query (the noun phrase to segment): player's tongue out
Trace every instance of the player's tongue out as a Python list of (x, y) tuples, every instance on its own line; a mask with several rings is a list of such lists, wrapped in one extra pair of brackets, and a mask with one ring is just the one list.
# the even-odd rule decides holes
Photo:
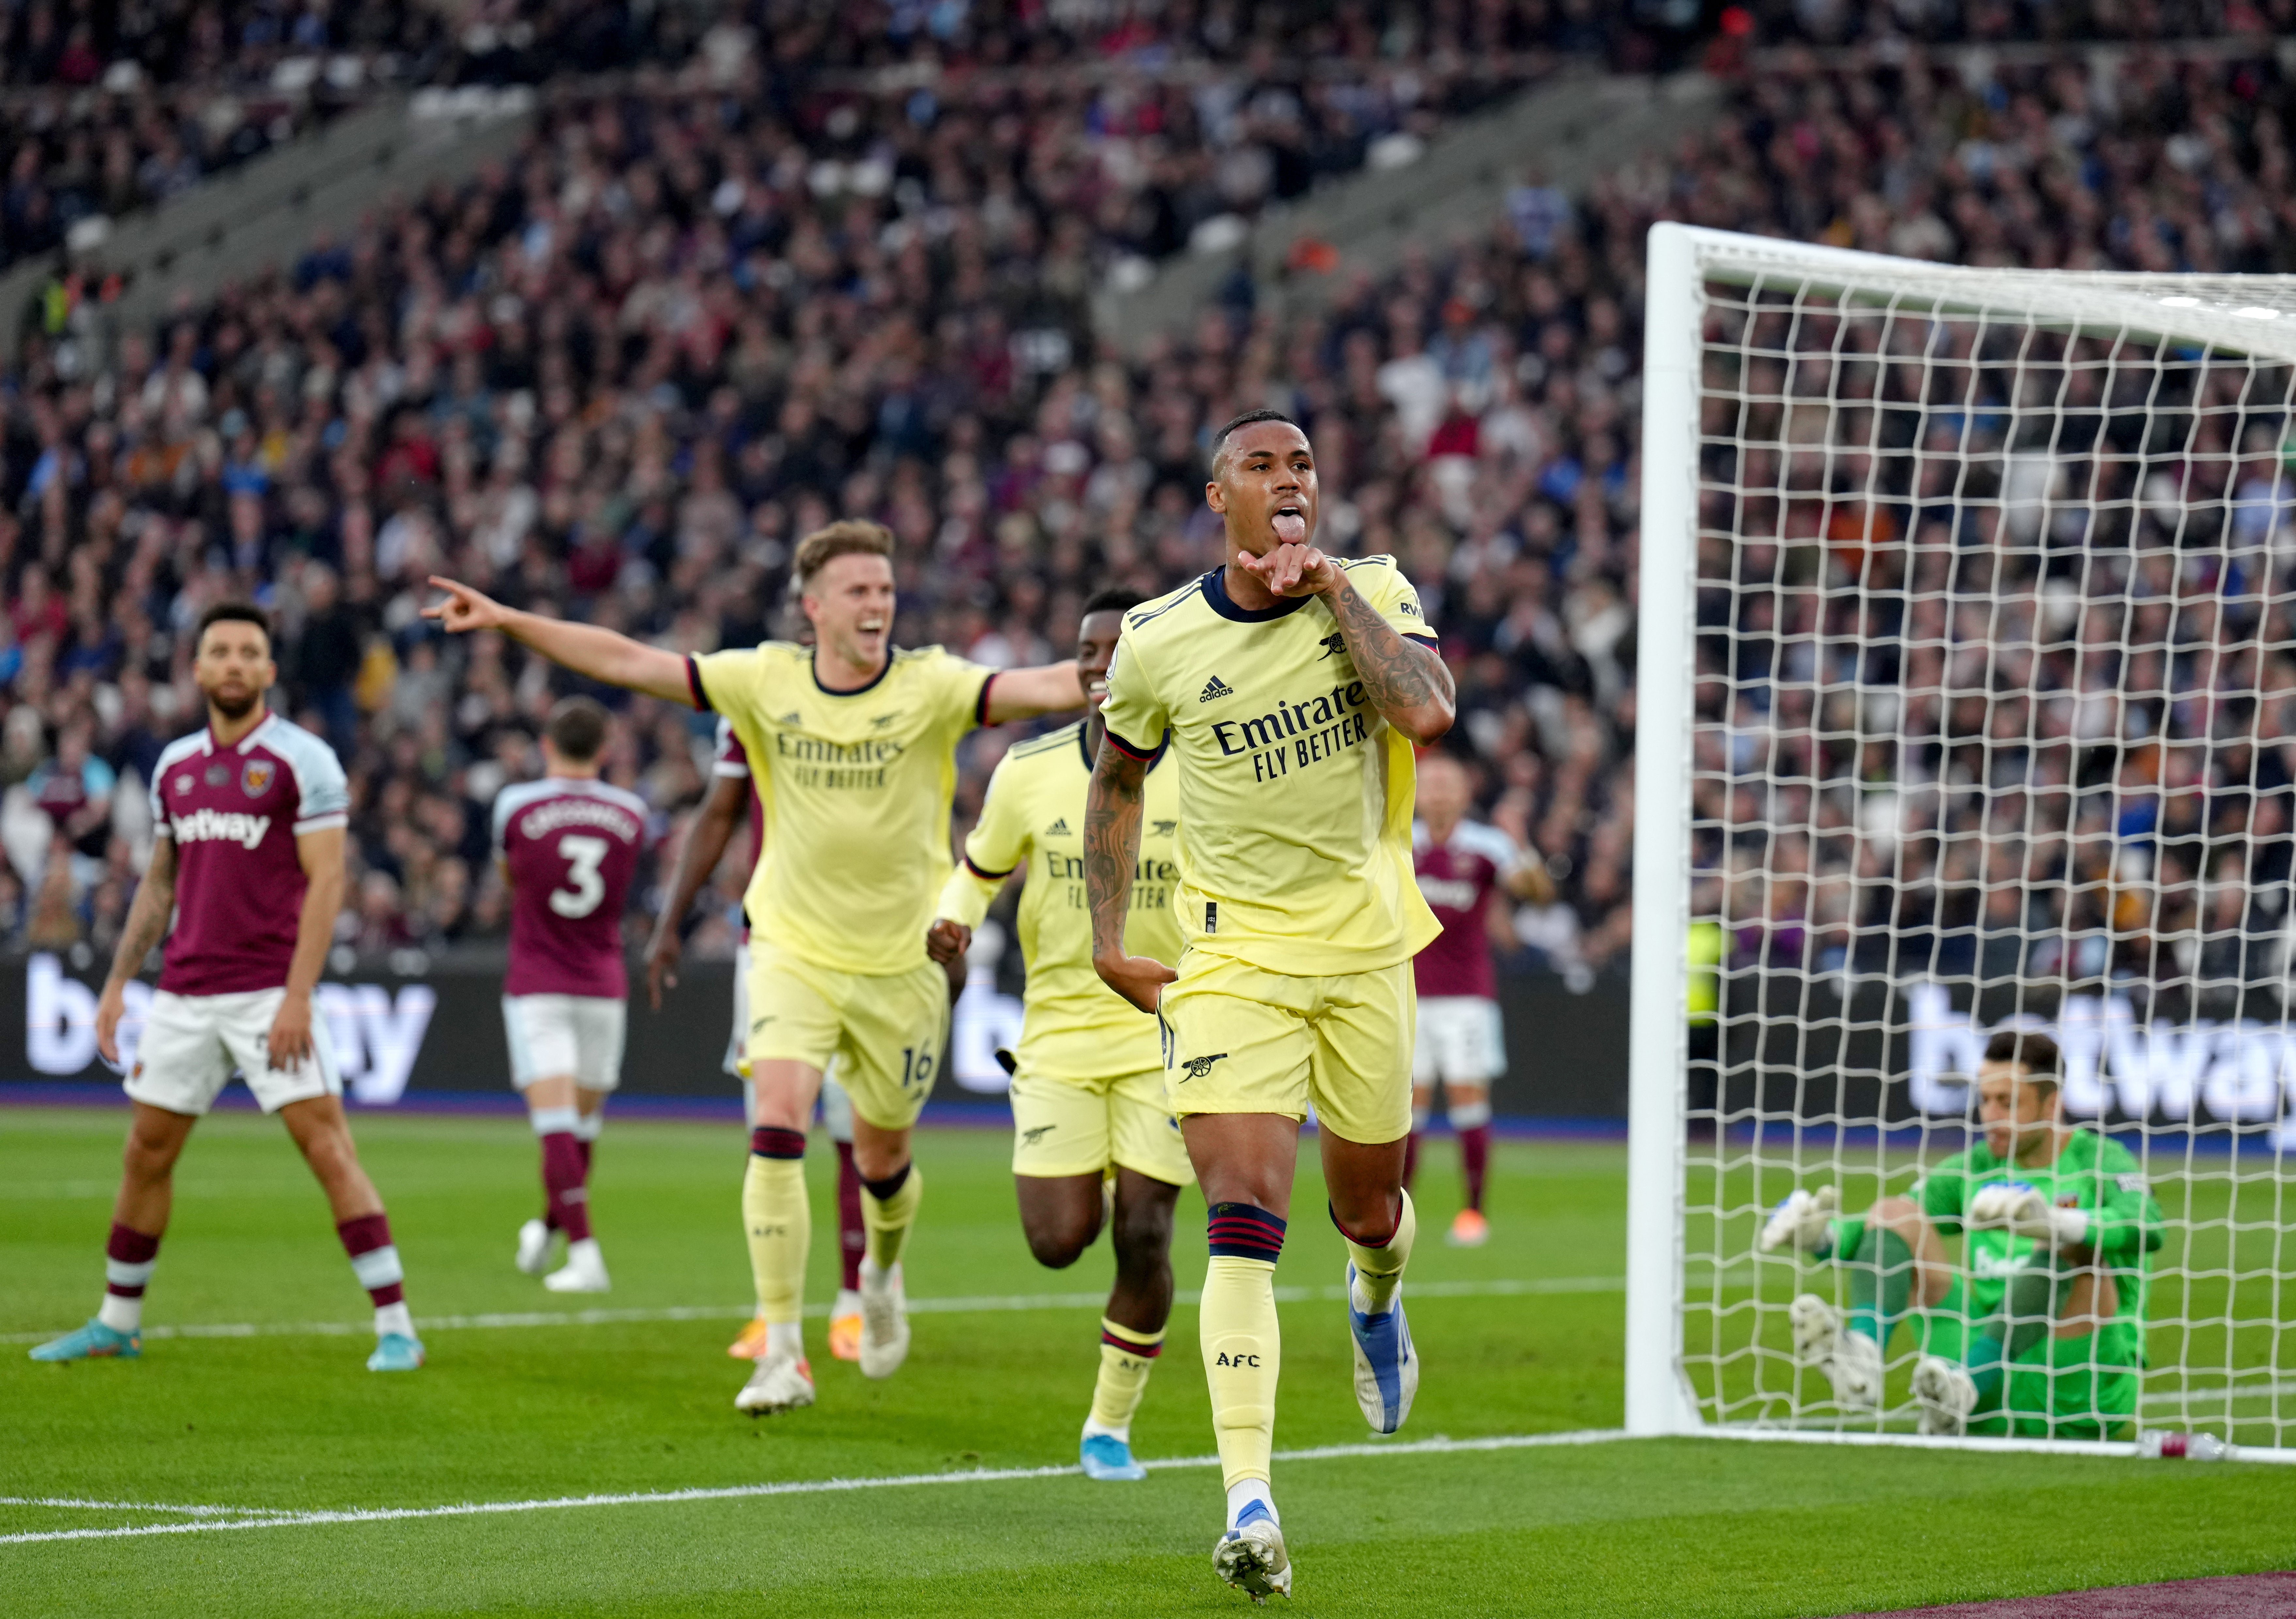
[(1307, 530), (1304, 516), (1295, 509), (1287, 508), (1277, 511), (1272, 518), (1272, 530), (1279, 544), (1305, 544)]

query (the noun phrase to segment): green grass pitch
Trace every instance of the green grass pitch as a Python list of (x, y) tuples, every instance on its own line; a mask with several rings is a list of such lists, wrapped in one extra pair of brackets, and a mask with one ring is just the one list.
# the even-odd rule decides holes
[[(366, 1374), (365, 1311), (316, 1189), (275, 1122), (228, 1114), (204, 1122), (188, 1151), (147, 1314), (152, 1325), (357, 1327), (150, 1338), (141, 1362), (34, 1366), (21, 1345), (85, 1319), (94, 1303), (122, 1115), (8, 1109), (0, 1124), (0, 1537), (196, 1522), (193, 1515), (36, 1503), (53, 1499), (300, 1511), (399, 1508), (1070, 1464), (1094, 1371), (1104, 1248), (1057, 1276), (1033, 1266), (1018, 1235), (1001, 1133), (945, 1130), (920, 1138), (927, 1197), (908, 1264), (912, 1296), (1004, 1306), (919, 1311), (909, 1365), (882, 1385), (828, 1360), (817, 1318), (808, 1327), (822, 1397), (814, 1411), (755, 1423), (731, 1409), (745, 1368), (722, 1354), (748, 1294), (735, 1211), (742, 1140), (734, 1125), (616, 1122), (599, 1149), (594, 1208), (617, 1290), (597, 1302), (552, 1296), (508, 1264), (513, 1230), (537, 1202), (532, 1138), (515, 1120), (362, 1116), (361, 1146), (389, 1200), (418, 1319), (561, 1314), (588, 1303), (653, 1319), (426, 1327), (431, 1364), (411, 1377)], [(1372, 1451), (1277, 1464), (1299, 1615), (1811, 1615), (2286, 1566), (2296, 1554), (2296, 1468), (1682, 1441), (1378, 1454), (1354, 1408), (1336, 1287), (1342, 1264), (1308, 1155), (1279, 1284), (1303, 1295), (1287, 1305), (1278, 1448)], [(0, 1544), (0, 1612), (293, 1614), (1189, 1615), (1243, 1610), (1209, 1569), (1221, 1500), (1211, 1468), (1173, 1466), (1136, 1486), (1092, 1485), (1075, 1475)], [(1606, 1428), (1620, 1420), (1625, 1155), (1614, 1146), (1502, 1144), (1495, 1168), (1493, 1244), (1470, 1253), (1440, 1243), (1456, 1194), (1450, 1147), (1428, 1151), (1411, 1317), (1427, 1371), (1404, 1442)], [(1201, 1458), (1212, 1448), (1192, 1306), (1182, 1304), (1134, 1436), (1145, 1459)], [(816, 1299), (833, 1287), (827, 1153), (816, 1145)], [(1201, 1278), (1201, 1201), (1183, 1202), (1177, 1266), (1184, 1289)]]

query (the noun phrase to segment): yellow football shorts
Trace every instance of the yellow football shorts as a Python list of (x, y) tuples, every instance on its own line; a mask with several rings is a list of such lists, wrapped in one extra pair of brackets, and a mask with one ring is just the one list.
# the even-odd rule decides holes
[(858, 1116), (880, 1129), (903, 1130), (913, 1127), (932, 1087), (941, 1056), (948, 1012), (947, 980), (941, 967), (927, 960), (906, 971), (885, 975), (845, 974), (824, 967), (752, 939), (748, 988), (748, 1021), (742, 1066), (745, 1077), (761, 1062), (789, 1059), (825, 1071), (835, 1058), (837, 1077)]
[(1416, 992), (1409, 960), (1361, 974), (1308, 978), (1267, 972), (1236, 959), (1189, 949), (1178, 963), (1178, 979), (1162, 990), (1161, 1011), (1170, 1108), (1177, 1116), (1216, 1113), (1271, 1113), (1303, 1118), (1311, 1102), (1321, 1125), (1346, 1140), (1369, 1145), (1394, 1141), (1410, 1132)]
[(1015, 1075), (1010, 1094), (1014, 1126), (1013, 1172), (1022, 1175), (1051, 1177), (1101, 1173), (1112, 1163), (1172, 1185), (1188, 1185), (1194, 1178), (1178, 1125), (1168, 1108), (1164, 1071), (1155, 1070), (1078, 1081), (1022, 1072)]

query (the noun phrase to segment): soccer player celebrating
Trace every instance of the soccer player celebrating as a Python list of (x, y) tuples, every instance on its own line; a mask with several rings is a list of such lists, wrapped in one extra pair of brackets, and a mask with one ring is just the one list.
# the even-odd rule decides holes
[(164, 935), (163, 966), (125, 1089), (134, 1107), (106, 1258), (107, 1288), (98, 1315), (78, 1330), (32, 1350), (35, 1360), (139, 1355), (142, 1301), (172, 1208), (172, 1170), (196, 1124), (237, 1068), (264, 1112), (278, 1114), (324, 1190), (354, 1271), (373, 1302), (377, 1344), (366, 1364), (372, 1371), (414, 1370), (424, 1358), (404, 1300), (402, 1268), (381, 1200), (359, 1162), (340, 1101), (341, 1083), (324, 1020), (314, 1020), (312, 1000), (343, 898), (348, 793), (344, 771), (325, 743), (269, 711), (264, 698), (275, 678), (267, 615), (250, 604), (212, 604), (197, 621), (193, 676), (208, 701), (208, 727), (168, 745), (155, 766), (151, 789), (155, 842), (97, 1007), (98, 1048), (116, 1064), (127, 984)]
[[(1085, 859), (1097, 971), (1106, 983), (1164, 1025), (1168, 1089), (1208, 1204), (1210, 1258), (1201, 1303), (1201, 1337), (1228, 1501), (1227, 1528), (1214, 1549), (1217, 1573), (1258, 1598), (1291, 1589), (1291, 1570), (1268, 1484), (1280, 1343), (1272, 1277), (1290, 1213), (1299, 1125), (1313, 1102), (1332, 1218), (1346, 1241), (1348, 1303), (1358, 1404), (1374, 1430), (1391, 1434), (1406, 1418), (1420, 1372), (1398, 1294), (1415, 1223), (1402, 1175), (1410, 1114), (1414, 994), (1409, 960), (1439, 930), (1411, 875), (1412, 744), (1435, 742), (1453, 721), (1454, 684), (1392, 557), (1340, 562), (1314, 547), (1319, 487), (1308, 437), (1279, 413), (1255, 410), (1231, 421), (1217, 437), (1207, 503), (1226, 520), (1226, 563), (1128, 616), (1103, 712), (1106, 731), (1090, 788)], [(1177, 768), (1182, 826), (1177, 908), (1185, 947), (1177, 970), (1125, 948), (1149, 766), (1168, 744)]]
[[(651, 1007), (658, 1013), (664, 987), (675, 988), (683, 944), (678, 925), (734, 838), (735, 830), (747, 823), (747, 864), (753, 873), (762, 844), (763, 808), (752, 786), (746, 753), (730, 725), (721, 718), (718, 722), (712, 790), (696, 814), (679, 854), (668, 900), (660, 915), (647, 948), (646, 965)], [(851, 1104), (832, 1073), (825, 1072), (821, 1092), (821, 1108), (839, 1159), (838, 1206), (841, 1279), (831, 1312), (828, 1338), (833, 1358), (857, 1360), (861, 1327), (858, 1270), (865, 1247), (858, 1176), (853, 1163)], [(735, 958), (733, 1027), (723, 1064), (724, 1072), (739, 1079), (744, 1092), (743, 1118), (754, 1115), (754, 1091), (744, 1062), (748, 1017), (749, 926), (745, 911)], [(754, 1360), (767, 1344), (767, 1323), (755, 1315), (726, 1351), (730, 1356)]]
[(997, 672), (934, 648), (894, 651), (890, 638), (896, 602), (890, 530), (849, 520), (806, 536), (794, 558), (794, 575), (817, 645), (775, 643), (692, 657), (653, 647), (605, 629), (510, 610), (456, 581), (433, 579), (447, 599), (424, 610), (454, 631), (495, 629), (582, 675), (721, 714), (741, 739), (766, 816), (764, 847), (744, 900), (753, 927), (746, 1050), (754, 1091), (752, 1147), (742, 1202), (767, 1346), (735, 1406), (759, 1414), (812, 1404), (816, 1391), (802, 1350), (800, 1310), (810, 1225), (802, 1168), (807, 1128), (831, 1057), (854, 1106), (854, 1148), (869, 1245), (860, 1269), (862, 1375), (890, 1377), (910, 1344), (898, 1262), (922, 1193), (908, 1138), (939, 1067), (948, 1007), (947, 979), (923, 949), (936, 897), (951, 867), (948, 828), (957, 739), (971, 727), (1083, 706), (1074, 662)]
[(606, 711), (594, 699), (574, 695), (557, 703), (545, 722), (543, 779), (504, 787), (494, 801), (493, 834), (497, 859), (512, 898), (508, 960), (503, 1006), (514, 1085), (524, 1096), (540, 1148), (545, 1214), (521, 1226), (514, 1262), (530, 1276), (545, 1271), (556, 1233), (568, 1241), (565, 1266), (543, 1277), (545, 1287), (561, 1292), (605, 1292), (611, 1285), (589, 1219), (587, 1179), (608, 1095), (619, 1085), (627, 1028), (627, 983), (620, 933), (625, 898), (645, 841), (648, 809), (642, 798), (599, 781), (599, 760), (610, 725)]
[[(1882, 1198), (1861, 1217), (1839, 1218), (1836, 1188), (1793, 1191), (1772, 1213), (1759, 1241), (1764, 1253), (1792, 1247), (1816, 1261), (1833, 1257), (1847, 1268), (1851, 1307), (1848, 1320), (1817, 1294), (1800, 1294), (1790, 1307), (1797, 1355), (1826, 1374), (1842, 1407), (1872, 1411), (1882, 1394), (1884, 1352), (1894, 1327), (1913, 1307), (1923, 1352), (1911, 1381), (1923, 1434), (1958, 1435), (1972, 1429), (2067, 1438), (2105, 1438), (2107, 1428), (2136, 1415), (2150, 1256), (2162, 1245), (2161, 1214), (2131, 1153), (2098, 1131), (2070, 1127), (2062, 1120), (2060, 1054), (2053, 1040), (2034, 1031), (2003, 1030), (1990, 1037), (1978, 1076), (1981, 1139), (1928, 1171), (1907, 1196)], [(1961, 1264), (1948, 1257), (1943, 1238), (1967, 1232)]]
[(1506, 1070), (1504, 1032), (1491, 957), (1490, 901), (1495, 892), (1544, 904), (1554, 892), (1545, 870), (1499, 828), (1464, 818), (1472, 799), (1466, 768), (1448, 753), (1431, 751), (1417, 761), (1417, 819), (1412, 836), (1417, 883), (1443, 931), (1414, 961), (1418, 1011), (1410, 1140), (1404, 1166), (1406, 1188), (1415, 1173), (1420, 1138), (1431, 1116), (1436, 1082), (1444, 1087), (1449, 1121), (1459, 1142), (1467, 1198), (1447, 1235), (1452, 1245), (1480, 1246), (1489, 1236), (1483, 1204), (1490, 1144), (1490, 1084)]
[[(961, 960), (1003, 880), (1026, 865), (1018, 929), (1027, 974), (1022, 1032), (1013, 1068), (1014, 1171), (1023, 1229), (1034, 1256), (1054, 1270), (1070, 1265), (1096, 1238), (1104, 1218), (1103, 1180), (1113, 1178), (1112, 1222), (1118, 1273), (1100, 1328), (1101, 1369), (1079, 1444), (1086, 1476), (1111, 1482), (1146, 1477), (1129, 1451), (1129, 1426), (1160, 1348), (1172, 1302), (1171, 1228), (1179, 1187), (1193, 1177), (1177, 1124), (1169, 1109), (1156, 1028), (1096, 976), (1083, 883), (1084, 802), (1103, 730), (1099, 713), (1125, 612), (1141, 600), (1131, 591), (1105, 589), (1087, 600), (1078, 626), (1078, 664), (1090, 707), (1085, 720), (1013, 748), (997, 765), (960, 867), (944, 889), (927, 948), (937, 960)], [(1176, 770), (1149, 766), (1141, 856), (1130, 894), (1125, 947), (1168, 965), (1178, 958), (1181, 941), (1171, 905), (1179, 808)]]

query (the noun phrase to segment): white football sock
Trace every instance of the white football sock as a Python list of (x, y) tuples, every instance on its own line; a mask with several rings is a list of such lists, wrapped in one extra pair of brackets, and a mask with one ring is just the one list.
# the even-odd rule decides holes
[(1082, 1430), (1081, 1437), (1107, 1436), (1112, 1437), (1128, 1445), (1128, 1423), (1119, 1426), (1112, 1426), (1103, 1423), (1095, 1416), (1088, 1414)]
[(414, 1336), (409, 1307), (403, 1302), (376, 1307), (374, 1313), (374, 1329), (378, 1337), (395, 1333), (410, 1337)]
[(800, 1322), (775, 1322), (767, 1324), (767, 1358), (803, 1360), (802, 1329)]
[(140, 1296), (129, 1297), (108, 1292), (102, 1295), (97, 1317), (104, 1326), (122, 1334), (132, 1334), (139, 1331), (143, 1300)]
[(1235, 1526), (1242, 1511), (1252, 1501), (1257, 1500), (1265, 1504), (1272, 1518), (1280, 1525), (1280, 1514), (1277, 1514), (1267, 1481), (1246, 1477), (1228, 1488), (1227, 1494), (1227, 1525), (1232, 1528)]

